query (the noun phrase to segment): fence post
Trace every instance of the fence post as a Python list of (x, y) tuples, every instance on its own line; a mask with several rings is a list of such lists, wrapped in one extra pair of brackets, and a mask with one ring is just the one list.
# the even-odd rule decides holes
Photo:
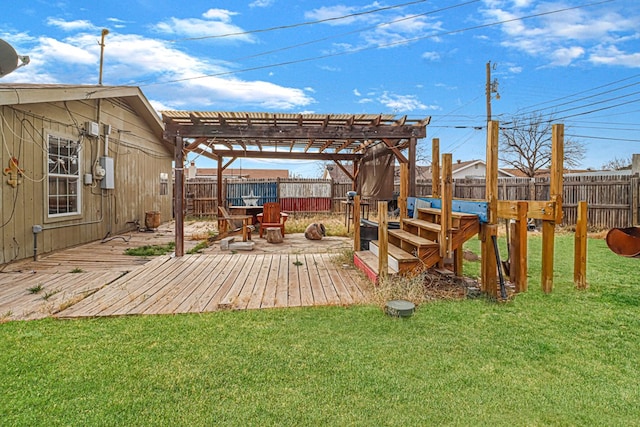
[(630, 226), (635, 226), (639, 224), (640, 192), (640, 177), (635, 176), (630, 179), (629, 185), (630, 191), (630, 195), (631, 217), (630, 215), (631, 222)]
[(580, 201), (577, 210), (577, 219), (575, 236), (574, 257), (574, 284), (577, 289), (587, 289), (586, 273), (587, 253), (587, 201)]

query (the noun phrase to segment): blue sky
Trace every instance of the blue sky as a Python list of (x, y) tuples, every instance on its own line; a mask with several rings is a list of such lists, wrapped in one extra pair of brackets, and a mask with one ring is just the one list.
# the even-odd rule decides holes
[[(20, 55), (30, 55), (30, 64), (3, 78), (0, 82), (90, 84), (98, 83), (101, 29), (106, 28), (103, 81), (105, 85), (138, 85), (157, 110), (250, 111), (308, 113), (389, 113), (412, 118), (432, 117), (427, 139), (419, 141), (424, 155), (429, 156), (431, 138), (440, 138), (441, 152), (452, 152), (454, 160), (484, 159), (485, 155), (486, 96), (486, 62), (492, 61), (492, 77), (498, 84), (492, 103), (493, 118), (504, 122), (533, 112), (553, 116), (566, 125), (566, 134), (585, 143), (587, 153), (581, 167), (600, 168), (607, 160), (630, 158), (632, 153), (640, 153), (640, 4), (637, 0), (585, 1), (476, 0), (418, 1), (307, 0), (189, 1), (147, 0), (113, 1), (35, 0), (24, 2), (5, 2), (0, 19), (0, 37), (12, 44)], [(245, 159), (234, 162), (233, 167), (288, 168), (292, 174), (315, 177), (321, 168), (313, 162), (259, 161)], [(197, 164), (206, 168), (212, 164), (198, 157)]]

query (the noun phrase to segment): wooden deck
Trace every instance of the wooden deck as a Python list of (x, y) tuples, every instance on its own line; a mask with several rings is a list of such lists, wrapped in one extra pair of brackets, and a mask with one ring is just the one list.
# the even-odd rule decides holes
[[(347, 305), (366, 301), (369, 284), (358, 270), (336, 263), (331, 257), (338, 256), (351, 245), (349, 239), (328, 237), (320, 241), (309, 241), (301, 234), (287, 235), (284, 243), (277, 245), (268, 244), (264, 239), (256, 239), (255, 251), (234, 253), (222, 251), (217, 243), (202, 253), (176, 258), (165, 256), (148, 258), (123, 255), (126, 248), (166, 243), (173, 240), (173, 224), (165, 224), (154, 233), (132, 232), (117, 236), (104, 242), (96, 242), (40, 256), (37, 261), (25, 260), (5, 265), (0, 269), (0, 322), (43, 318), (48, 316), (69, 317), (85, 317), (138, 314), (205, 312), (223, 309), (246, 309), (322, 305)], [(197, 236), (207, 236), (210, 225), (201, 221), (187, 225), (186, 235), (193, 236), (185, 242), (185, 250), (198, 244)]]
[(367, 293), (366, 283), (355, 269), (338, 265), (332, 258), (332, 254), (234, 254), (192, 255), (179, 258), (160, 257), (136, 269), (68, 308), (55, 315), (61, 318), (90, 317), (144, 314), (202, 313), (224, 309), (248, 309), (324, 305), (345, 305), (365, 302)]

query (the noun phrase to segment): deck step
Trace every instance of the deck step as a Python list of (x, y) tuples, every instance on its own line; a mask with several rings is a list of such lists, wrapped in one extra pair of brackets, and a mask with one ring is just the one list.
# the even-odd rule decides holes
[[(413, 255), (394, 245), (388, 243), (388, 263), (389, 267), (397, 272), (404, 272), (409, 270), (419, 263), (419, 259)], [(376, 256), (376, 260), (379, 256), (379, 242), (376, 240), (370, 242), (369, 250)]]
[[(467, 213), (463, 212), (452, 211), (451, 216), (455, 218), (477, 218), (476, 214)], [(435, 208), (418, 208), (418, 211), (430, 214), (439, 215), (441, 215), (441, 209)]]
[[(359, 251), (354, 253), (354, 263), (357, 268), (364, 272), (367, 276), (373, 283), (377, 283), (378, 278), (379, 274), (378, 265), (378, 257), (370, 251)], [(392, 269), (390, 265), (388, 267), (388, 275), (394, 275), (398, 273), (398, 271)]]
[(431, 240), (417, 236), (407, 231), (398, 229), (393, 229), (388, 231), (388, 234), (393, 236), (401, 240), (409, 243), (414, 246), (418, 248), (426, 248), (436, 246), (439, 244)]
[(403, 223), (411, 225), (419, 228), (438, 233), (441, 231), (441, 224), (435, 223), (429, 221), (418, 219), (407, 218), (403, 220)]

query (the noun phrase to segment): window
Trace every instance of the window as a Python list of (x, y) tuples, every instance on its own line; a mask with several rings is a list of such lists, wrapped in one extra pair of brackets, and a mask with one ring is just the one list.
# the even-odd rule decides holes
[(160, 191), (159, 195), (168, 195), (168, 174), (166, 173), (160, 173)]
[(80, 192), (80, 176), (78, 152), (79, 152), (79, 143), (69, 139), (61, 138), (49, 135), (48, 146), (48, 211), (50, 217), (76, 214), (80, 214), (80, 206), (79, 202)]

